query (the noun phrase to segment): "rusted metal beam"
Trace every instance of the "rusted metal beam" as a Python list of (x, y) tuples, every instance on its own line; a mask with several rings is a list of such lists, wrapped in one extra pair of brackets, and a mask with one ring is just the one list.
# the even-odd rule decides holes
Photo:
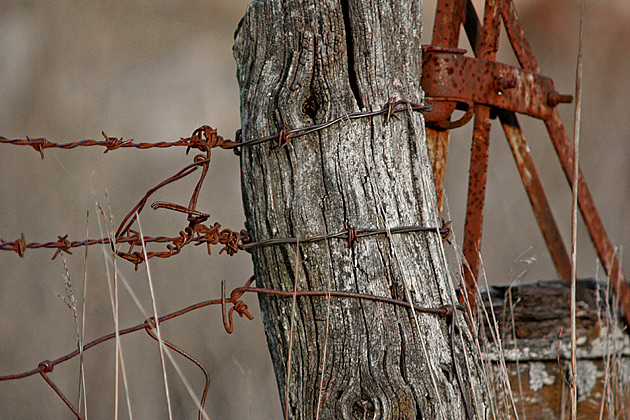
[(502, 17), (508, 38), (519, 63), (522, 68), (536, 73), (540, 73), (540, 68), (530, 45), (524, 34), (524, 31), (520, 23), (516, 9), (513, 1), (509, 0), (504, 2), (504, 6), (501, 11)]
[[(463, 268), (469, 306), (473, 309), (477, 290), (479, 266), (479, 254), (481, 250), (481, 239), (487, 175), (488, 153), (490, 126), (490, 108), (483, 105), (475, 105), (475, 119), (471, 152), (471, 158), (468, 189), (468, 197), (464, 232), (463, 253), (467, 263)], [(495, 60), (498, 48), (501, 0), (486, 0), (484, 12), (484, 22), (479, 40), (473, 44), (475, 55), (483, 60)]]
[(447, 47), (455, 47), (459, 44), (460, 26), (463, 23), (466, 10), (466, 1), (458, 0), (438, 0), (437, 4), (433, 30), (433, 34), (432, 41), (433, 45)]
[[(621, 270), (615, 249), (604, 227), (587, 184), (580, 168), (578, 178), (578, 204), (591, 239), (601, 263), (610, 279), (613, 285), (614, 290), (618, 295), (626, 323), (630, 326), (630, 289)], [(573, 178), (573, 156), (568, 135), (557, 111), (554, 111), (549, 119), (545, 120), (545, 124), (567, 180), (572, 186)]]
[(570, 279), (571, 267), (569, 256), (545, 193), (529, 150), (528, 145), (516, 116), (513, 112), (498, 110), (497, 113), (509, 143), (524, 186), (545, 242), (550, 253), (560, 279)]
[(552, 79), (530, 71), (494, 61), (464, 56), (465, 49), (425, 46), (423, 50), (423, 73), (422, 84), (428, 96), (452, 100), (432, 105), (432, 111), (425, 113), (426, 122), (431, 123), (444, 120), (444, 116), (453, 111), (457, 102), (467, 101), (525, 114), (540, 119), (548, 119), (556, 105), (561, 102), (571, 102), (572, 96), (559, 94), (556, 90)]
[(477, 278), (479, 270), (479, 254), (481, 250), (481, 241), (483, 214), (487, 176), (488, 152), (490, 128), (490, 108), (482, 105), (476, 105), (475, 110), (475, 120), (472, 144), (465, 226), (464, 230), (463, 251), (465, 261), (463, 269), (466, 286), (467, 298), (471, 308), (474, 308), (477, 286), (478, 282)]
[[(466, 10), (466, 3), (461, 0), (438, 0), (436, 10), (433, 32), (432, 42), (434, 46), (451, 47), (456, 47), (459, 41), (459, 37)], [(447, 154), (449, 142), (449, 130), (442, 126), (439, 131), (432, 128), (429, 124), (427, 127), (427, 143), (429, 156), (431, 161), (434, 178), (434, 182), (436, 187), (438, 210), (441, 213), (443, 206), (443, 189)], [(453, 110), (450, 110), (440, 121), (448, 121)], [(427, 73), (423, 69), (423, 76)], [(423, 50), (423, 63), (425, 58)]]

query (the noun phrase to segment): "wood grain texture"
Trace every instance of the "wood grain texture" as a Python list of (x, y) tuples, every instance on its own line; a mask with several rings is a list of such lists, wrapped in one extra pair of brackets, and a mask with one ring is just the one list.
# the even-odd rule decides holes
[[(253, 1), (236, 31), (234, 52), (240, 86), (243, 139), (252, 138), (325, 121), (358, 109), (379, 109), (393, 96), (421, 103), (421, 1), (389, 3), (377, 0), (360, 2), (314, 1)], [(420, 114), (402, 114), (386, 126), (382, 117), (353, 121), (295, 140), (283, 148), (267, 143), (243, 149), (241, 159), (242, 187), (246, 225), (254, 241), (276, 237), (300, 237), (341, 231), (346, 223), (357, 228), (389, 228), (405, 225), (439, 226), (431, 166), (427, 155), (423, 120)], [(349, 299), (331, 298), (327, 360), (322, 361), (326, 335), (327, 307), (325, 298), (298, 299), (294, 333), (289, 402), (292, 419), (315, 419), (322, 369), (324, 374), (320, 418), (377, 418), (381, 419), (464, 418), (462, 395), (453, 372), (449, 330), (444, 320), (432, 315), (417, 314), (418, 326), (411, 312), (401, 307)], [(406, 286), (416, 304), (435, 307), (456, 302), (439, 236), (431, 232), (367, 238), (349, 248), (346, 242), (337, 240), (300, 245), (298, 260), (295, 246), (281, 245), (256, 249), (253, 253), (257, 286), (291, 290), (298, 270), (299, 289), (351, 291), (407, 299)], [(291, 311), (291, 299), (260, 296), (260, 303), (282, 402), (287, 402), (285, 392)], [(485, 413), (485, 399), (477, 373), (479, 366), (467, 340), (464, 345), (457, 335), (456, 344), (468, 400), (475, 411)], [(467, 373), (462, 351), (466, 351), (473, 374)]]

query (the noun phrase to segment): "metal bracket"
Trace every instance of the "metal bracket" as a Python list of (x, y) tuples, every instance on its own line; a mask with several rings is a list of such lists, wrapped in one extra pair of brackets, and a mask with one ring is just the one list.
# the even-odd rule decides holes
[(432, 110), (424, 113), (426, 122), (439, 126), (449, 119), (458, 102), (481, 104), (523, 114), (543, 120), (550, 118), (554, 107), (559, 103), (570, 103), (574, 98), (570, 95), (563, 95), (556, 91), (551, 78), (523, 69), (494, 61), (465, 56), (466, 49), (429, 46), (423, 46), (423, 68), (422, 87), (428, 97), (441, 99), (438, 104), (430, 99)]

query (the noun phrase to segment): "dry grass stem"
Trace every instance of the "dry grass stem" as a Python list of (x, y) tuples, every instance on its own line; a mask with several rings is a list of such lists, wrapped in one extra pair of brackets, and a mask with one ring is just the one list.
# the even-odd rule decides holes
[(289, 396), (291, 375), (292, 355), (293, 346), (294, 324), (296, 312), (297, 296), (297, 291), (299, 280), (300, 254), (300, 248), (299, 237), (296, 243), (296, 262), (294, 270), (295, 275), (294, 280), (291, 315), (290, 323), (289, 342), (287, 361), (285, 385), (286, 383), (285, 392), (285, 420), (289, 419), (290, 400)]
[(63, 277), (64, 281), (65, 295), (57, 293), (57, 297), (65, 303), (72, 313), (75, 325), (77, 341), (76, 345), (80, 353), (79, 381), (78, 410), (79, 414), (84, 401), (82, 397), (84, 396), (85, 384), (82, 358), (83, 354), (82, 350), (83, 346), (82, 334), (78, 318), (78, 312), (73, 288), (72, 281), (68, 267), (66, 258), (62, 258), (62, 261), (64, 269), (64, 273)]
[(155, 329), (160, 353), (160, 358), (164, 384), (169, 420), (173, 419), (169, 386), (164, 355), (164, 343), (162, 339), (157, 308), (153, 283), (144, 237), (140, 221), (140, 217), (138, 212), (136, 212), (135, 217), (139, 230), (142, 249), (145, 260), (145, 265), (153, 312)]
[[(80, 353), (79, 358), (79, 366), (80, 364), (79, 377), (80, 384), (79, 391), (79, 412), (81, 412), (81, 408), (83, 405), (85, 418), (88, 419), (87, 395), (84, 360), (83, 345), (85, 337), (87, 290), (88, 278), (87, 271), (88, 245), (85, 246), (84, 259), (83, 300), (82, 305), (82, 311), (81, 332), (79, 336), (79, 349)], [(89, 209), (86, 213), (86, 241), (89, 237)]]
[(579, 32), (579, 47), (577, 60), (576, 81), (576, 100), (574, 120), (574, 145), (573, 168), (572, 197), (571, 240), (571, 377), (570, 388), (571, 410), (571, 420), (577, 419), (577, 373), (576, 314), (576, 294), (577, 262), (577, 222), (578, 200), (580, 126), (581, 116), (581, 102), (582, 62), (584, 31), (583, 29), (584, 7), (584, 0), (581, 1)]
[[(126, 398), (128, 411), (130, 420), (133, 420), (133, 417), (130, 399), (123, 354), (119, 332), (118, 289), (118, 271), (116, 255), (116, 250), (117, 244), (114, 237), (114, 224), (111, 210), (108, 205), (108, 213), (111, 217), (107, 217), (100, 205), (96, 202), (97, 212), (97, 219), (101, 236), (105, 238), (105, 233), (110, 240), (113, 251), (111, 255), (111, 262), (114, 269), (113, 278), (113, 282), (108, 262), (110, 257), (104, 244), (101, 247), (104, 257), (106, 270), (106, 274), (113, 317), (115, 330), (115, 368), (114, 405), (114, 419), (118, 420), (119, 412), (119, 392), (120, 376), (121, 372)], [(106, 226), (107, 228), (106, 232), (103, 231), (101, 216), (107, 222)]]

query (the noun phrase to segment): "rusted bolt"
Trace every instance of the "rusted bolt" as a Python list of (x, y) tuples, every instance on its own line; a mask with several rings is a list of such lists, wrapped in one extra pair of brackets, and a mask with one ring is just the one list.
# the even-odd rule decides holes
[(493, 86), (498, 95), (502, 95), (503, 91), (515, 88), (517, 83), (515, 79), (502, 77), (498, 77), (493, 79)]
[(550, 107), (554, 107), (558, 105), (560, 103), (570, 103), (574, 100), (572, 95), (565, 95), (561, 94), (557, 91), (553, 91), (548, 94), (547, 103)]

